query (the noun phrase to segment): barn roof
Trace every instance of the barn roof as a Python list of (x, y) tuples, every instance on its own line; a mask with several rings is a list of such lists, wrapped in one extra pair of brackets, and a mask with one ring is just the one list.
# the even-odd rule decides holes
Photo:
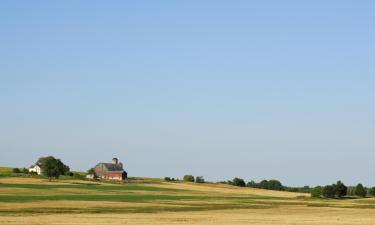
[(109, 163), (98, 163), (104, 165), (107, 169), (109, 171), (123, 171), (123, 167), (122, 163), (117, 164)]

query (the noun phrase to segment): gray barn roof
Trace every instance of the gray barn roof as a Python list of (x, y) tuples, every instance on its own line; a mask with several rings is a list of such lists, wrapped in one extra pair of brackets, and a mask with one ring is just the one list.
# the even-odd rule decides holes
[(109, 171), (123, 171), (123, 167), (122, 163), (117, 164), (107, 163), (98, 163), (104, 165), (107, 169)]

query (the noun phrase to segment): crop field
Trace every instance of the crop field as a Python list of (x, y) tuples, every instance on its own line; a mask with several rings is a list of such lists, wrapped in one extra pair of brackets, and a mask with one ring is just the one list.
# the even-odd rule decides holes
[(357, 224), (366, 225), (375, 224), (375, 198), (335, 200), (313, 199), (306, 194), (236, 187), (222, 184), (200, 184), (181, 182), (165, 182), (158, 179), (132, 179), (127, 183), (120, 184), (74, 180), (61, 180), (49, 182), (45, 179), (13, 177), (0, 177), (0, 224), (20, 224), (24, 225), (61, 224), (208, 224), (306, 224), (310, 225), (317, 224)]

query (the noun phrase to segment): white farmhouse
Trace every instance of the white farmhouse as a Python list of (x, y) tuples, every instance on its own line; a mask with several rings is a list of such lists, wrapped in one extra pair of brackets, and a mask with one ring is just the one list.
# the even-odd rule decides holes
[(30, 173), (32, 173), (33, 172), (39, 175), (41, 174), (41, 167), (38, 165), (32, 165), (31, 167), (30, 165), (29, 172)]

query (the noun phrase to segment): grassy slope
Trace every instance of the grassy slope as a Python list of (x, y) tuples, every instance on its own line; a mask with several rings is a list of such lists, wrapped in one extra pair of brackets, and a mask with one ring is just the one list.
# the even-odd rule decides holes
[[(77, 180), (66, 180), (49, 182), (44, 179), (12, 177), (14, 178), (0, 178), (0, 215), (11, 215), (19, 213), (25, 214), (54, 213), (117, 213), (166, 212), (221, 210), (226, 209), (261, 209), (294, 206), (319, 207), (362, 208), (373, 208), (372, 202), (364, 200), (347, 200), (343, 201), (331, 200), (316, 200), (303, 196), (293, 196), (289, 193), (237, 187), (219, 184), (199, 184), (176, 182), (178, 183), (168, 183), (155, 179), (134, 180), (125, 184), (114, 184), (95, 182), (77, 182)], [(60, 206), (64, 202), (64, 207)]]
[(12, 169), (14, 168), (8, 167), (0, 167), (0, 174), (11, 174), (12, 173)]

